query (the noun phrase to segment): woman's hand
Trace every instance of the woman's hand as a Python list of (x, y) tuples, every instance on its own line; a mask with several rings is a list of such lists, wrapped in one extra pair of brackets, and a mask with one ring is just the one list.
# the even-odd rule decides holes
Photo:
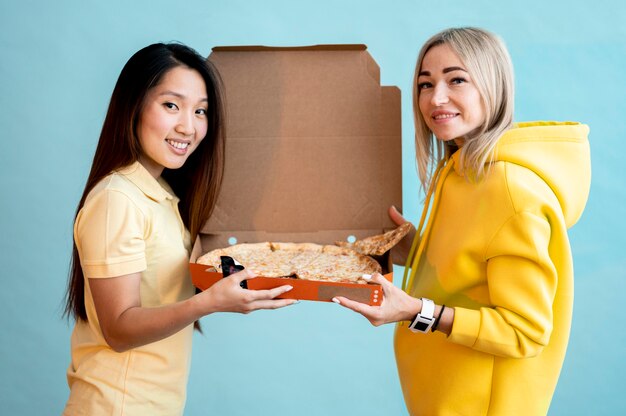
[(290, 299), (274, 299), (292, 289), (291, 285), (285, 285), (268, 290), (251, 290), (243, 289), (240, 285), (241, 281), (253, 279), (258, 276), (254, 273), (246, 269), (222, 279), (203, 292), (195, 296), (200, 303), (202, 310), (202, 315), (217, 312), (233, 312), (246, 314), (259, 309), (275, 309), (287, 306), (297, 302), (296, 300)]
[[(391, 250), (391, 254), (392, 262), (395, 264), (404, 266), (407, 260), (410, 249), (416, 234), (415, 227), (412, 227), (411, 231), (395, 246)], [(396, 208), (394, 205), (388, 208), (388, 214), (391, 220), (398, 226), (408, 222)]]
[(371, 276), (371, 282), (381, 284), (384, 295), (383, 300), (380, 306), (372, 306), (362, 303), (353, 301), (344, 297), (334, 297), (333, 301), (362, 315), (369, 320), (372, 325), (377, 326), (388, 323), (412, 320), (421, 309), (421, 300), (410, 296), (395, 286), (381, 275), (377, 273)]

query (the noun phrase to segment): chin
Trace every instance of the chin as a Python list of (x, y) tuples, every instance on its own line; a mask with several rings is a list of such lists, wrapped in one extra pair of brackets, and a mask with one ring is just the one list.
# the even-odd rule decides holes
[(439, 136), (435, 135), (438, 141), (444, 142), (448, 142), (454, 140), (455, 138), (456, 137), (444, 136)]
[(165, 168), (170, 170), (174, 170), (178, 169), (182, 167), (186, 161), (186, 159), (182, 161), (175, 161), (169, 162), (165, 164), (164, 165)]

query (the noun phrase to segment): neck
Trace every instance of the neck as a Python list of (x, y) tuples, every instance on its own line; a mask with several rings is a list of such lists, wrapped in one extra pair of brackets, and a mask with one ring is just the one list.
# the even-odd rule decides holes
[(160, 177), (162, 173), (164, 168), (160, 165), (148, 158), (143, 155), (142, 154), (139, 158), (139, 162), (156, 180)]

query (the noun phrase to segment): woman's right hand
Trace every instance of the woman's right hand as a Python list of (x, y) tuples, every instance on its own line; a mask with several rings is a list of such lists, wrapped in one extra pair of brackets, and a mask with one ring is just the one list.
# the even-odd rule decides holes
[(333, 298), (333, 302), (337, 303), (362, 315), (374, 326), (403, 321), (410, 321), (422, 309), (422, 303), (421, 299), (414, 298), (395, 286), (380, 274), (377, 273), (371, 276), (371, 282), (376, 283), (382, 286), (383, 294), (383, 300), (380, 306), (371, 306), (367, 304), (351, 300), (342, 296), (337, 296)]
[[(407, 260), (413, 240), (414, 240), (416, 231), (414, 225), (408, 234), (395, 246), (391, 250), (391, 256), (393, 264), (404, 266)], [(397, 209), (395, 206), (390, 206), (388, 210), (389, 218), (398, 226), (408, 222)]]
[(294, 287), (286, 285), (267, 290), (249, 290), (241, 287), (240, 282), (258, 277), (255, 273), (246, 269), (222, 279), (206, 290), (194, 296), (199, 301), (203, 316), (215, 312), (233, 312), (246, 314), (259, 309), (275, 309), (284, 307), (296, 303), (298, 300), (290, 299), (274, 299), (290, 290)]

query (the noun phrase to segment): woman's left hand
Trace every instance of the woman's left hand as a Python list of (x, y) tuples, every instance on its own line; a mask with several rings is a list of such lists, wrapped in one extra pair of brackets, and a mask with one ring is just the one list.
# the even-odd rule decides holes
[(377, 326), (388, 323), (412, 320), (421, 308), (421, 300), (410, 296), (400, 289), (395, 286), (380, 274), (377, 273), (372, 275), (371, 282), (381, 284), (384, 295), (383, 300), (380, 306), (371, 306), (363, 303), (357, 302), (341, 296), (333, 297), (333, 301), (364, 316), (372, 325)]

